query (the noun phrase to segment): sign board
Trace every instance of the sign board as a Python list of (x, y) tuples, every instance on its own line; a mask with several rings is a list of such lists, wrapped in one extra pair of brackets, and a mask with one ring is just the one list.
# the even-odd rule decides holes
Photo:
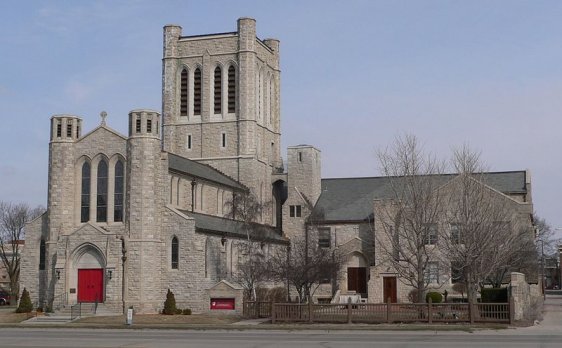
[(235, 299), (233, 298), (211, 298), (210, 305), (210, 309), (213, 310), (235, 310)]
[(134, 309), (130, 308), (128, 310), (127, 308), (127, 313), (126, 324), (128, 325), (132, 325), (133, 317), (133, 310)]

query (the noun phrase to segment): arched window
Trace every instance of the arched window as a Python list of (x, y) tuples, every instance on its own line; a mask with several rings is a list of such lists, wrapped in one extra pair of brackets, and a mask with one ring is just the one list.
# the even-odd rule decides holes
[(81, 192), (81, 222), (85, 222), (89, 221), (90, 203), (90, 180), (91, 176), (90, 171), (90, 164), (86, 161), (82, 166)]
[(188, 71), (184, 68), (181, 73), (180, 88), (180, 115), (183, 116), (187, 116), (188, 112)]
[(214, 114), (221, 114), (222, 112), (222, 98), (221, 79), (222, 81), (221, 74), (221, 69), (220, 67), (216, 67), (214, 71)]
[(174, 236), (172, 239), (171, 248), (171, 268), (174, 269), (178, 269), (179, 261), (179, 247), (178, 238)]
[(194, 91), (193, 89), (194, 94), (193, 99), (194, 115), (201, 115), (201, 71), (198, 67), (194, 72)]
[(114, 200), (114, 222), (123, 222), (123, 215), (124, 181), (124, 168), (122, 160), (118, 160), (115, 165), (115, 177)]
[(235, 113), (236, 99), (236, 83), (235, 79), (236, 77), (235, 68), (232, 64), (228, 70), (228, 113)]
[(46, 268), (46, 244), (44, 239), (41, 239), (40, 244), (40, 255), (39, 266), (39, 270), (45, 270)]
[(107, 203), (108, 189), (108, 168), (107, 164), (105, 160), (101, 160), (98, 165), (97, 176), (97, 205), (96, 222), (107, 222), (107, 209), (108, 201)]

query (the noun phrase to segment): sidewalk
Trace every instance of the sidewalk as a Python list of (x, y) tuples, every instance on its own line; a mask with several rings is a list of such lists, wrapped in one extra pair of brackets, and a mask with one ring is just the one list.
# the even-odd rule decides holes
[(519, 331), (531, 334), (543, 333), (546, 334), (560, 334), (562, 331), (562, 294), (552, 295), (554, 294), (547, 294), (546, 299), (543, 306), (543, 318), (541, 321), (530, 327), (517, 329)]

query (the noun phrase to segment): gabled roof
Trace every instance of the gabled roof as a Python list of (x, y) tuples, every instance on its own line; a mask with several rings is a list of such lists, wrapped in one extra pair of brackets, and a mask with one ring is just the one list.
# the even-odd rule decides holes
[[(315, 206), (314, 210), (317, 216), (322, 216), (321, 220), (325, 222), (350, 221), (364, 221), (372, 218), (373, 210), (373, 201), (377, 199), (392, 199), (393, 195), (391, 181), (401, 180), (401, 177), (369, 177), (367, 178), (344, 178), (322, 179), (321, 183), (322, 189), (321, 194)], [(489, 186), (503, 193), (510, 194), (526, 194), (526, 171), (513, 171), (511, 172), (489, 172), (482, 175), (483, 182)], [(442, 186), (457, 175), (454, 174), (432, 175), (431, 177), (435, 180), (435, 187)]]
[[(185, 210), (178, 210), (187, 216), (195, 219), (195, 227), (198, 232), (213, 234), (232, 238), (245, 239), (247, 238), (246, 229), (243, 222), (226, 218), (187, 211)], [(250, 236), (253, 240), (283, 243), (288, 243), (288, 240), (280, 235), (273, 227), (259, 224), (252, 224), (252, 226), (249, 230)]]
[(247, 191), (248, 190), (245, 186), (221, 172), (211, 166), (201, 163), (170, 153), (168, 155), (168, 165), (169, 169), (175, 171), (206, 180), (228, 186), (237, 190)]

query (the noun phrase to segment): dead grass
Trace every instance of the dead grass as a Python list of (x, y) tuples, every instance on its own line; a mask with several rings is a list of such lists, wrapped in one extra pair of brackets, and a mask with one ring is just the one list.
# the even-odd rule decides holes
[[(230, 324), (241, 320), (241, 318), (237, 316), (220, 316), (204, 314), (184, 315), (172, 315), (150, 314), (141, 314), (133, 316), (133, 323), (136, 324), (155, 325), (176, 324), (194, 324), (211, 325)], [(110, 316), (100, 317), (102, 316), (84, 318), (77, 321), (77, 323), (117, 325), (126, 323), (125, 316), (121, 315), (122, 316)]]
[(26, 313), (15, 313), (15, 308), (11, 311), (4, 310), (0, 311), (0, 324), (18, 323), (28, 319), (28, 314)]

